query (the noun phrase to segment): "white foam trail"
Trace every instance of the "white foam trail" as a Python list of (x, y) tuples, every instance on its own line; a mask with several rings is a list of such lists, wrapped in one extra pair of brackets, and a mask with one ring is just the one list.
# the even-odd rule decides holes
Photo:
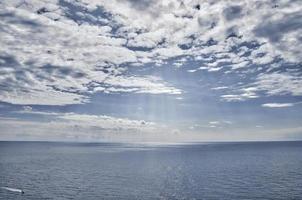
[(1, 189), (8, 190), (8, 191), (21, 193), (24, 192), (20, 189), (13, 188), (5, 187), (1, 187)]

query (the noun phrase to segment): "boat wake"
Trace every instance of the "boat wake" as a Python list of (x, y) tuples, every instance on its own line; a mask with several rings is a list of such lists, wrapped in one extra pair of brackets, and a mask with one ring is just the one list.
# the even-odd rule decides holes
[(8, 191), (22, 193), (23, 195), (24, 191), (23, 190), (14, 188), (4, 187), (2, 187), (0, 188)]

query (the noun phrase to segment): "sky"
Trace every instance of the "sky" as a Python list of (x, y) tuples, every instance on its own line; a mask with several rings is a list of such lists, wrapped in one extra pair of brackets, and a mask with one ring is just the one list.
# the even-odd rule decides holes
[(298, 0), (128, 0), (3, 0), (0, 3), (0, 140), (84, 141), (93, 142), (111, 141), (118, 142), (190, 142), (215, 141), (293, 140), (302, 140), (302, 1)]

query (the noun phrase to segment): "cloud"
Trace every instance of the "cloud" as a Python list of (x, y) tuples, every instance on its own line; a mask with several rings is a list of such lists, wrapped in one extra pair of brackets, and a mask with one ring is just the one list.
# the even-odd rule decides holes
[(255, 90), (256, 92), (257, 89), (253, 87), (249, 88), (245, 88), (238, 90), (243, 93), (239, 94), (233, 94), (223, 95), (220, 97), (224, 100), (229, 101), (227, 102), (239, 101), (243, 101), (247, 99), (254, 99), (260, 97), (256, 94)]
[(218, 129), (227, 128), (229, 129), (233, 123), (232, 121), (224, 120), (218, 120), (216, 121), (210, 121), (206, 123), (200, 123), (202, 124), (197, 123), (191, 126), (189, 126), (190, 131), (191, 130), (195, 130), (204, 131), (210, 128), (211, 129), (215, 128)]
[(302, 84), (302, 79), (299, 73), (293, 72), (294, 73), (288, 72), (282, 72), (284, 73), (277, 72), (272, 73), (260, 74), (256, 77), (254, 82), (238, 87), (238, 86), (233, 89), (237, 94), (227, 94), (221, 96), (223, 100), (230, 101), (244, 101), (244, 100), (257, 98), (261, 96), (274, 96), (279, 95), (277, 96), (283, 95), (302, 96), (302, 90), (301, 88)]
[(226, 86), (221, 86), (212, 88), (210, 89), (214, 90), (224, 90), (229, 88)]
[(292, 103), (265, 103), (267, 104), (262, 104), (262, 107), (275, 108), (276, 108), (291, 107), (295, 105)]
[(218, 121), (210, 121), (209, 124), (214, 125), (220, 124), (220, 122)]
[(123, 139), (134, 140), (138, 137), (138, 139), (154, 137), (160, 137), (162, 133), (169, 131), (165, 126), (156, 123), (143, 120), (136, 120), (125, 118), (121, 118), (103, 115), (97, 115), (70, 113), (47, 112), (41, 111), (29, 110), (26, 106), (23, 110), (15, 112), (15, 114), (23, 115), (31, 115), (31, 120), (19, 118), (0, 118), (0, 125), (2, 132), (0, 135), (1, 138), (5, 137), (10, 138), (36, 139), (43, 140), (58, 140), (91, 141), (106, 141), (117, 140), (122, 141)]
[(0, 117), (0, 127), (1, 131), (0, 136), (0, 140), (39, 140), (82, 141), (97, 142), (101, 141), (120, 142), (186, 142), (209, 141), (222, 141), (263, 140), (281, 140), (290, 137), (298, 137), (302, 127), (269, 128), (259, 127), (244, 127), (244, 133), (240, 127), (232, 125), (235, 123), (227, 120), (211, 121), (205, 124), (195, 124), (189, 128), (179, 125), (163, 125), (158, 122), (154, 122), (143, 120), (125, 118), (103, 115), (81, 114), (71, 112), (67, 113), (51, 112), (39, 111), (25, 107), (23, 110), (14, 113), (19, 114), (18, 118), (6, 117)]
[(301, 11), (301, 7), (296, 9), (292, 7), (290, 13), (279, 14), (275, 14), (269, 19), (264, 20), (263, 23), (256, 27), (254, 30), (256, 36), (265, 38), (270, 41), (271, 44), (279, 50), (284, 51), (282, 55), (290, 60), (297, 61), (297, 57), (299, 60), (299, 53), (301, 56), (301, 49), (302, 45), (297, 36), (302, 33), (302, 24), (301, 20), (299, 20), (302, 16)]
[(230, 127), (233, 123), (233, 122), (226, 120), (222, 120), (220, 121), (212, 121), (208, 122), (209, 126), (207, 126), (211, 128), (215, 128)]
[(23, 111), (26, 112), (31, 112), (33, 108), (30, 106), (23, 106)]
[(105, 91), (112, 92), (117, 92), (125, 90), (131, 90), (132, 92), (139, 93), (160, 94), (182, 94), (181, 90), (168, 85), (168, 83), (166, 83), (161, 79), (157, 77), (152, 76), (142, 77), (131, 77), (117, 76), (115, 77), (110, 77), (106, 79), (103, 83), (103, 85), (113, 86), (115, 88), (109, 88), (105, 89)]
[[(126, 67), (122, 67), (119, 65), (134, 62), (138, 62), (139, 58), (134, 51), (124, 47), (127, 40), (110, 35), (110, 29), (105, 29), (105, 26), (98, 26), (98, 23), (90, 23), (86, 22), (80, 26), (73, 20), (81, 20), (76, 17), (72, 19), (66, 12), (67, 7), (50, 1), (45, 5), (38, 1), (33, 1), (24, 5), (13, 2), (5, 2), (1, 3), (0, 14), (1, 19), (0, 41), (1, 47), (0, 56), (1, 76), (0, 81), (1, 85), (0, 100), (6, 102), (14, 104), (53, 105), (80, 104), (86, 103), (90, 101), (89, 97), (92, 93), (99, 92), (127, 92), (161, 94), (181, 94), (180, 90), (175, 88), (159, 78), (152, 76), (141, 76), (125, 74)], [(80, 19), (86, 21), (92, 17), (95, 21), (97, 16), (84, 12), (83, 5), (78, 5), (75, 3), (67, 6), (75, 6), (81, 11), (84, 16)], [(57, 14), (60, 20), (54, 20), (49, 13)], [(10, 7), (15, 3), (15, 7)], [(43, 8), (43, 13), (39, 12)], [(100, 90), (101, 86), (105, 89)]]
[[(300, 75), (292, 73), (282, 74), (287, 64), (293, 65), (295, 70), (299, 70), (301, 61), (301, 12), (302, 6), (298, 1), (290, 0), (274, 2), (270, 0), (254, 2), (230, 1), (200, 1), (200, 9), (196, 9), (196, 2), (171, 0), (165, 1), (155, 1), (115, 0), (111, 1), (99, 0), (67, 1), (41, 0), (26, 1), (22, 0), (0, 2), (0, 43), (1, 47), (0, 56), (1, 73), (0, 84), (1, 88), (0, 100), (8, 103), (19, 104), (60, 105), (89, 103), (92, 93), (142, 93), (179, 95), (182, 91), (159, 77), (130, 73), (128, 66), (143, 66), (149, 63), (159, 66), (167, 62), (172, 62), (181, 57), (189, 58), (181, 62), (174, 62), (180, 67), (187, 62), (196, 61), (196, 68), (187, 70), (192, 73), (207, 72), (240, 77), (257, 76), (256, 80), (250, 78), (244, 86), (230, 88), (220, 97), (227, 101), (241, 101), (260, 97), (263, 90), (266, 95), (301, 95), (301, 84)], [(277, 75), (287, 83), (278, 81)], [(277, 61), (282, 64), (278, 66), (274, 65)], [(257, 88), (251, 91), (250, 87)]]
[(302, 102), (297, 102), (295, 103), (268, 103), (262, 104), (262, 107), (271, 108), (279, 108), (290, 107), (294, 106), (298, 104), (301, 104)]
[(125, 118), (119, 118), (103, 115), (78, 114), (73, 112), (67, 113), (52, 112), (38, 111), (34, 110), (29, 106), (25, 106), (24, 105), (23, 110), (13, 112), (15, 113), (36, 115), (46, 117), (50, 117), (50, 119), (54, 122), (58, 122), (56, 121), (62, 122), (66, 124), (72, 124), (76, 125), (77, 124), (82, 126), (89, 127), (93, 126), (98, 127), (102, 129), (118, 129), (116, 130), (123, 129), (140, 128), (151, 127), (155, 125), (155, 123), (151, 122), (147, 122), (143, 120), (132, 120)]
[(302, 95), (302, 87), (301, 89), (302, 83), (302, 77), (297, 74), (285, 73), (273, 73), (269, 74), (263, 74), (258, 76), (255, 83), (254, 84), (258, 90), (262, 91), (266, 91), (268, 95), (289, 94), (296, 96)]

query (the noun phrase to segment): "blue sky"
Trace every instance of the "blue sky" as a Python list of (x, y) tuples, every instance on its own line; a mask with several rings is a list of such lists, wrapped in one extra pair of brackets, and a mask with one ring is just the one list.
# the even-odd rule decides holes
[(213, 0), (204, 1), (192, 0), (168, 0), (164, 1), (148, 0), (78, 0), (12, 0), (14, 1), (0, 1), (0, 140), (48, 140), (83, 141), (171, 142), (224, 141), (259, 140), (293, 140), (302, 139), (302, 20), (302, 2), (294, 0), (239, 1)]

